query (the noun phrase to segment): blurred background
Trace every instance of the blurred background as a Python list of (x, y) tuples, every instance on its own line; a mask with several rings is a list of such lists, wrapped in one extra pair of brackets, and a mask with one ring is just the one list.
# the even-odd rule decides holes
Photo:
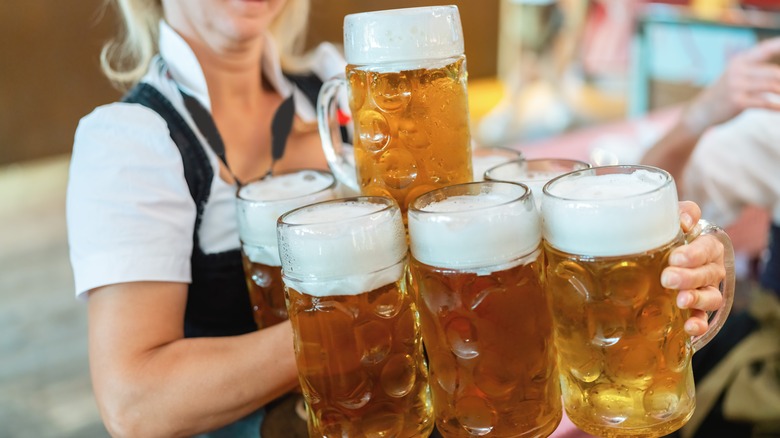
[[(664, 132), (681, 104), (719, 75), (729, 57), (759, 40), (780, 33), (780, 0), (698, 0), (682, 1), (614, 0), (525, 0), (429, 1), (313, 0), (308, 45), (325, 40), (341, 43), (343, 15), (354, 12), (437, 4), (456, 4), (460, 9), (466, 42), (472, 131), (476, 144), (520, 148), (526, 156), (552, 156), (575, 143), (580, 158), (599, 164), (632, 162)], [(5, 0), (0, 3), (0, 283), (0, 437), (105, 437), (91, 390), (86, 345), (86, 305), (75, 300), (67, 248), (64, 213), (69, 154), (78, 120), (97, 106), (121, 98), (100, 73), (98, 56), (103, 42), (113, 34), (116, 24), (112, 10), (105, 9), (103, 0), (56, 1), (46, 0)], [(738, 248), (744, 255), (743, 275), (749, 275), (749, 263), (757, 249), (749, 242)]]

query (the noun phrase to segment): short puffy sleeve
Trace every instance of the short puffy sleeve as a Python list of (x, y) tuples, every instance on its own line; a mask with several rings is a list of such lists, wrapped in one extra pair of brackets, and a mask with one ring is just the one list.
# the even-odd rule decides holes
[(114, 103), (98, 108), (81, 120), (76, 131), (67, 190), (67, 223), (71, 262), (75, 279), (76, 295), (84, 299), (89, 290), (109, 284), (138, 281), (191, 282), (190, 260), (196, 209), (185, 180), (181, 155), (171, 139), (165, 121), (152, 110), (137, 104)]

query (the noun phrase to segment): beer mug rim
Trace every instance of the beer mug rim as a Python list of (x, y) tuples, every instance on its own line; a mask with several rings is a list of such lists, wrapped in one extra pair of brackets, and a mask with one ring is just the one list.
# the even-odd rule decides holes
[[(320, 169), (308, 168), (299, 168), (295, 169), (291, 169), (267, 175), (254, 179), (242, 184), (240, 188), (236, 191), (236, 196), (239, 201), (254, 204), (273, 204), (292, 201), (297, 199), (319, 194), (326, 191), (335, 189), (337, 181), (332, 172)], [(303, 194), (289, 197), (265, 200), (261, 199), (252, 199), (241, 195), (242, 191), (241, 188), (246, 187), (255, 183), (259, 183), (271, 178), (294, 174), (303, 172), (313, 172), (330, 178), (330, 184), (320, 189)]]
[[(394, 199), (383, 196), (357, 196), (352, 197), (327, 200), (306, 205), (290, 210), (279, 217), (277, 224), (287, 227), (307, 226), (320, 224), (324, 225), (334, 223), (351, 221), (374, 215), (394, 209), (399, 208)], [(291, 222), (288, 218), (293, 217), (302, 211), (312, 207), (327, 204), (341, 204), (350, 202), (363, 203), (367, 202), (372, 204), (383, 205), (382, 208), (368, 212), (347, 217), (340, 217), (327, 220), (319, 220), (315, 222)]]
[(445, 59), (464, 55), (465, 47), (459, 10), (456, 5), (433, 5), (416, 7), (388, 9), (355, 13), (346, 15), (343, 22), (343, 38), (345, 58), (348, 64), (359, 66), (431, 59)]
[[(525, 184), (517, 182), (503, 181), (475, 181), (477, 182), (462, 183), (438, 188), (422, 194), (413, 200), (409, 205), (408, 212), (421, 215), (449, 215), (470, 214), (476, 210), (487, 210), (501, 207), (510, 204), (524, 201), (531, 196), (531, 189)], [(433, 201), (442, 200), (453, 196), (477, 194), (470, 189), (477, 187), (492, 187), (494, 186), (502, 186), (510, 188), (514, 186), (521, 188), (524, 191), (518, 196), (512, 196), (507, 199), (488, 205), (485, 205), (475, 208), (460, 210), (436, 211), (424, 210), (425, 206), (430, 205)], [(479, 193), (486, 193), (485, 189), (480, 189)]]
[[(543, 196), (552, 199), (564, 201), (574, 201), (591, 202), (618, 201), (624, 199), (631, 199), (640, 198), (656, 192), (674, 184), (674, 178), (665, 170), (654, 166), (644, 165), (609, 165), (607, 166), (597, 166), (576, 170), (557, 176), (546, 183), (543, 187)], [(662, 176), (663, 180), (660, 184), (644, 192), (626, 195), (603, 198), (569, 197), (558, 195), (551, 192), (554, 185), (563, 180), (585, 175), (631, 174), (639, 170), (645, 170)]]
[[(504, 168), (517, 165), (525, 164), (532, 165), (542, 163), (561, 163), (563, 168), (564, 167), (573, 169), (564, 173), (568, 173), (572, 171), (586, 170), (593, 167), (590, 163), (580, 160), (564, 158), (534, 158), (530, 159), (524, 158), (520, 158), (502, 163), (501, 163), (486, 170), (484, 176), (485, 180), (492, 181), (498, 181), (513, 182), (513, 181), (499, 177), (491, 176), (490, 174)], [(523, 180), (532, 181), (545, 180), (548, 178), (540, 178), (536, 179), (532, 178), (524, 178)]]

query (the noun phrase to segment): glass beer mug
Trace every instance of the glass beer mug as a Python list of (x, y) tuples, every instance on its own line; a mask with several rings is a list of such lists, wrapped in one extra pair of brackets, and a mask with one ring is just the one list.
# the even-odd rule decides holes
[(424, 340), (429, 361), (430, 379), (437, 429), (446, 438), (481, 436), (512, 437), (544, 437), (552, 433), (562, 418), (559, 376), (557, 371), (550, 303), (543, 284), (543, 258), (540, 221), (530, 190), (525, 185), (503, 182), (475, 182), (436, 189), (417, 198), (409, 207), (408, 222), (411, 246), (410, 273), (410, 288), (418, 305)]
[[(317, 108), (318, 124), (325, 154), (332, 172), (341, 183), (364, 195), (392, 197), (396, 200), (404, 213), (409, 202), (424, 192), (443, 186), (472, 181), (472, 170), (464, 43), (458, 9), (454, 6), (435, 6), (371, 12), (347, 15), (344, 21), (344, 49), (347, 63), (345, 79), (333, 79), (325, 83), (320, 92)], [(345, 83), (347, 87), (354, 128), (354, 167), (336, 147), (332, 138), (330, 109), (339, 90)]]
[(276, 174), (247, 183), (240, 188), (237, 194), (237, 215), (243, 265), (255, 322), (259, 329), (269, 327), (287, 319), (287, 312), (281, 275), (281, 263), (278, 252), (276, 226), (278, 218), (283, 214), (295, 208), (312, 203), (336, 198), (336, 181), (331, 173), (319, 170), (300, 169)]
[[(546, 273), (548, 291), (553, 301), (553, 313), (564, 403), (568, 416), (575, 425), (593, 435), (608, 437), (656, 437), (666, 435), (682, 427), (689, 420), (695, 405), (695, 394), (691, 363), (691, 355), (703, 346), (719, 331), (731, 308), (734, 287), (733, 250), (728, 236), (719, 227), (701, 221), (690, 235), (683, 234), (680, 228), (677, 193), (674, 181), (666, 171), (649, 166), (606, 166), (572, 172), (553, 179), (545, 186), (542, 202), (543, 234), (547, 263)], [(727, 275), (722, 288), (724, 305), (712, 316), (708, 333), (693, 339), (684, 332), (683, 325), (690, 312), (676, 307), (677, 290), (664, 289), (660, 282), (661, 272), (668, 264), (669, 252), (696, 237), (701, 233), (712, 234), (724, 244)]]
[(538, 158), (532, 159), (515, 160), (497, 165), (485, 171), (484, 179), (488, 181), (505, 181), (525, 184), (532, 190), (537, 207), (540, 207), (543, 186), (550, 180), (560, 175), (576, 170), (585, 169), (591, 167), (589, 163), (579, 160), (556, 158)]
[(277, 227), (288, 311), (294, 334), (294, 343), (300, 384), (307, 405), (309, 437), (427, 437), (433, 429), (433, 415), (422, 343), (416, 307), (406, 290), (407, 247), (405, 230), (400, 209), (392, 199), (381, 197), (355, 197), (323, 202), (302, 207), (280, 217)]

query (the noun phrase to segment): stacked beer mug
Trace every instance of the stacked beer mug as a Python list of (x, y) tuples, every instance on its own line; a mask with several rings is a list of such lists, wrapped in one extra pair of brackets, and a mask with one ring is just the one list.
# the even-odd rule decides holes
[[(318, 115), (323, 146), (336, 179), (360, 192), (362, 196), (311, 203), (282, 214), (276, 227), (286, 305), (293, 331), (299, 378), (306, 403), (309, 435), (319, 437), (426, 437), (436, 428), (443, 437), (545, 437), (555, 430), (565, 409), (576, 426), (600, 436), (661, 436), (681, 427), (690, 416), (694, 398), (690, 354), (714, 336), (728, 312), (733, 283), (706, 336), (692, 340), (681, 328), (688, 315), (673, 304), (676, 292), (660, 287), (660, 274), (671, 250), (703, 232), (716, 234), (730, 249), (728, 238), (719, 228), (703, 223), (692, 236), (681, 234), (674, 180), (661, 169), (637, 166), (590, 167), (587, 163), (547, 160), (536, 172), (518, 174), (517, 169), (531, 170), (531, 161), (518, 160), (487, 174), (486, 181), (474, 182), (469, 134), (462, 32), (456, 6), (436, 6), (356, 14), (345, 17), (346, 80), (329, 81), (321, 90)], [(346, 83), (354, 125), (354, 161), (345, 158), (332, 143), (329, 115), (336, 93)]]

